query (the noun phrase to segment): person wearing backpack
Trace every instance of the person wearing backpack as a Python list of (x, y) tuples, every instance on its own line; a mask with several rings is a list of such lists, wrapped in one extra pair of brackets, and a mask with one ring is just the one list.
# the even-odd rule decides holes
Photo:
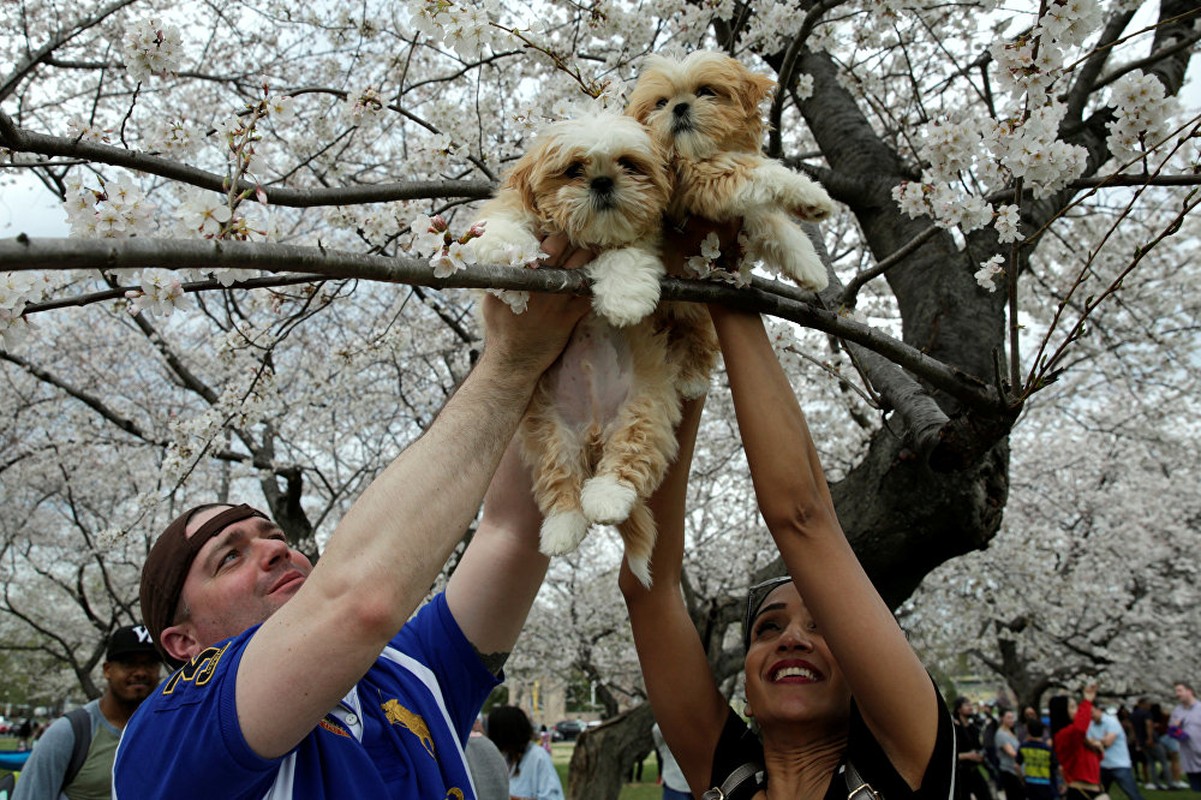
[(117, 628), (109, 638), (103, 670), (106, 687), (101, 697), (71, 711), (54, 721), (38, 741), (21, 771), (11, 800), (108, 800), (111, 796), (111, 774), (117, 744), (128, 721), (138, 707), (155, 688), (161, 679), (161, 658), (146, 628), (140, 625)]

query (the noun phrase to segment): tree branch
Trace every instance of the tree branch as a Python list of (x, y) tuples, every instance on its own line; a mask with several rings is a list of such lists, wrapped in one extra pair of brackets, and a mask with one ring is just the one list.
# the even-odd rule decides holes
[[(152, 154), (86, 141), (31, 132), (17, 127), (7, 115), (0, 111), (0, 142), (14, 151), (53, 157), (74, 157), (155, 175), (224, 194), (228, 193), (227, 176), (207, 171)], [(294, 189), (282, 187), (259, 187), (250, 181), (239, 180), (236, 188), (246, 193), (249, 199), (258, 200), (256, 189), (263, 188), (269, 204), (298, 208), (454, 197), (480, 199), (490, 196), (494, 189), (493, 184), (482, 181), (417, 181), (340, 187), (329, 189)]]
[(32, 53), (13, 70), (0, 86), (0, 101), (4, 100), (14, 91), (16, 87), (44, 58), (82, 32), (98, 24), (108, 17), (125, 7), (132, 4), (136, 0), (118, 0), (99, 11), (91, 17), (77, 23), (69, 29), (69, 33), (62, 34)]
[[(496, 266), (476, 266), (445, 278), (437, 278), (427, 263), (409, 258), (386, 258), (289, 245), (209, 240), (150, 239), (143, 238), (95, 240), (20, 237), (0, 242), (0, 270), (137, 269), (169, 263), (173, 268), (248, 268), (274, 272), (298, 270), (331, 277), (355, 278), (436, 287), (491, 288), (587, 294), (587, 280), (583, 273), (550, 269), (518, 269)], [(990, 414), (1007, 411), (994, 390), (969, 375), (887, 335), (839, 314), (812, 306), (810, 295), (776, 282), (758, 280), (747, 289), (670, 278), (663, 281), (663, 299), (723, 303), (733, 307), (765, 313), (854, 342), (879, 353), (967, 405)]]

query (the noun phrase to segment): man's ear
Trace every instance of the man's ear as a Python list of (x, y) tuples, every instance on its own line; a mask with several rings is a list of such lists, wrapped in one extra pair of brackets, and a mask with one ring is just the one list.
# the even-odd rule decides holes
[(160, 643), (165, 651), (175, 659), (185, 663), (190, 661), (200, 650), (199, 644), (191, 634), (190, 627), (184, 623), (178, 625), (174, 625), (164, 629), (160, 635)]

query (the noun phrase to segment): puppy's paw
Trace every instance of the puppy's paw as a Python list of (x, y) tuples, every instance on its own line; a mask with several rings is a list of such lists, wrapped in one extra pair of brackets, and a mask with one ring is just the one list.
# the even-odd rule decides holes
[(583, 484), (580, 499), (584, 515), (593, 522), (601, 524), (616, 524), (626, 520), (637, 498), (636, 490), (631, 486), (619, 481), (611, 475), (598, 475), (588, 480)]
[(587, 534), (590, 526), (588, 519), (577, 510), (562, 512), (553, 512), (547, 515), (541, 527), (540, 542), (540, 549), (543, 554), (550, 556), (561, 555), (574, 551)]
[(657, 290), (651, 298), (638, 292), (618, 290), (611, 286), (603, 291), (597, 286), (594, 290), (593, 307), (595, 312), (617, 327), (623, 327), (635, 324), (653, 312), (658, 303), (659, 296)]
[(596, 313), (618, 327), (634, 324), (652, 312), (658, 304), (661, 292), (660, 281), (664, 269), (658, 256), (638, 247), (628, 247), (604, 252), (588, 266), (593, 283), (593, 307)]
[(795, 248), (779, 252), (777, 264), (781, 272), (791, 278), (802, 288), (814, 291), (822, 291), (828, 284), (828, 276), (824, 266), (810, 244), (809, 248)]
[(794, 199), (790, 206), (790, 210), (804, 220), (815, 222), (822, 221), (830, 217), (835, 209), (834, 203), (825, 191), (818, 184), (814, 183), (800, 196)]

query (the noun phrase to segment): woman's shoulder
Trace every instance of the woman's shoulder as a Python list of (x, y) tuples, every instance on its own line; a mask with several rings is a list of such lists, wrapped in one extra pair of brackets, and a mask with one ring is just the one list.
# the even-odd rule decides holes
[(940, 695), (936, 692), (938, 707), (938, 729), (936, 733), (935, 744), (918, 788), (913, 790), (901, 776), (867, 726), (853, 700), (846, 752), (842, 765), (832, 780), (826, 799), (846, 798), (857, 786), (849, 786), (845, 764), (851, 764), (867, 785), (888, 800), (948, 800), (953, 794), (953, 780), (956, 761), (955, 735), (950, 713)]

